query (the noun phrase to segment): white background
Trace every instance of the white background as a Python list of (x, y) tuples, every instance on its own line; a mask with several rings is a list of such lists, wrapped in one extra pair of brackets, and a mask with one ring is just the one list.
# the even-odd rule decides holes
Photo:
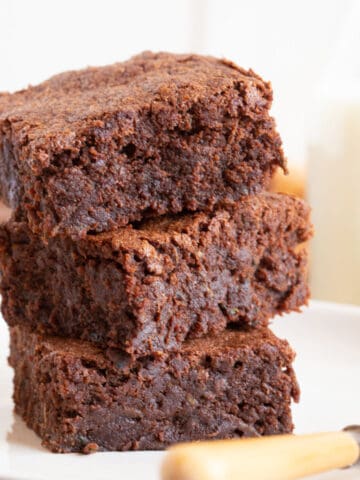
[(342, 22), (355, 0), (125, 0), (0, 0), (0, 90), (14, 90), (22, 88), (30, 83), (35, 84), (60, 71), (92, 65), (100, 65), (122, 60), (143, 50), (165, 50), (179, 52), (193, 51), (228, 57), (245, 67), (251, 67), (265, 78), (272, 81), (275, 93), (274, 111), (290, 162), (303, 164), (305, 156), (306, 123), (314, 87), (320, 79), (339, 35)]

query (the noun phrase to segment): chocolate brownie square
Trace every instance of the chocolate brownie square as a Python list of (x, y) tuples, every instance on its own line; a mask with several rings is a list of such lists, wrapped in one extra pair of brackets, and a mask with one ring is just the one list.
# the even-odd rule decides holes
[(241, 196), (260, 191), (268, 182), (277, 166), (286, 168), (280, 139), (269, 111), (272, 100), (272, 87), (252, 71), (247, 71), (228, 61), (204, 56), (146, 52), (122, 63), (60, 74), (41, 84), (16, 93), (0, 95), (0, 188), (3, 199), (13, 208), (20, 206), (25, 210), (32, 230), (47, 237), (58, 233), (79, 237), (89, 232), (109, 231), (144, 218), (185, 211), (210, 211), (224, 200), (238, 200)]
[(287, 342), (276, 338), (267, 328), (249, 332), (237, 331), (226, 331), (216, 337), (209, 337), (186, 342), (179, 351), (143, 358), (133, 362), (120, 357), (114, 362), (106, 358), (101, 350), (84, 341), (42, 336), (31, 332), (24, 327), (13, 327), (11, 331), (11, 348), (10, 363), (15, 370), (14, 383), (15, 410), (41, 438), (44, 446), (55, 452), (90, 452), (98, 450), (156, 450), (180, 441), (214, 439), (287, 433), (292, 431), (291, 399), (298, 399), (299, 391), (291, 364), (294, 355)]
[(185, 214), (175, 217), (165, 217), (122, 228), (114, 232), (92, 235), (80, 240), (58, 237), (50, 238), (47, 243), (30, 231), (26, 222), (13, 220), (0, 229), (0, 260), (2, 271), (1, 289), (3, 316), (10, 325), (25, 324), (41, 332), (91, 341), (102, 348), (121, 349), (135, 357), (169, 349), (178, 349), (186, 339), (219, 333), (229, 325), (236, 327), (265, 325), (273, 315), (299, 309), (308, 299), (306, 251), (299, 246), (311, 236), (312, 228), (309, 219), (309, 209), (303, 201), (285, 195), (262, 193), (210, 213)]

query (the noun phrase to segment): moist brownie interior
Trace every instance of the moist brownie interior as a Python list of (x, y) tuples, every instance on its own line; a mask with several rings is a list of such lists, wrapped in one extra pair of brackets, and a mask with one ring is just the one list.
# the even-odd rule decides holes
[(41, 84), (13, 94), (0, 95), (0, 186), (2, 197), (12, 207), (22, 206), (27, 215), (31, 229), (45, 236), (61, 233), (77, 238), (89, 232), (108, 231), (144, 218), (185, 211), (210, 211), (224, 200), (238, 200), (241, 196), (258, 192), (267, 184), (277, 166), (285, 168), (281, 141), (269, 112), (272, 100), (271, 86), (252, 71), (247, 71), (228, 61), (204, 56), (146, 52), (122, 63), (60, 74)]
[(308, 218), (309, 210), (305, 203), (290, 196), (263, 193), (209, 214), (201, 213), (148, 221), (136, 226), (120, 229), (116, 232), (90, 236), (77, 242), (60, 237), (52, 238), (46, 243), (30, 231), (26, 223), (14, 220), (0, 229), (0, 257), (3, 273), (1, 282), (2, 310), (9, 325), (24, 324), (51, 334), (88, 340), (104, 348), (124, 349), (134, 357), (168, 349), (177, 349), (185, 339), (220, 333), (227, 326), (237, 327), (266, 325), (273, 315), (298, 309), (308, 298), (306, 251), (298, 246), (311, 236), (312, 228)]
[(287, 342), (276, 338), (267, 328), (249, 332), (227, 331), (215, 337), (189, 341), (177, 352), (143, 358), (133, 363), (123, 356), (110, 361), (97, 349), (86, 342), (39, 336), (22, 327), (11, 328), (11, 349), (10, 362), (15, 371), (15, 410), (42, 439), (44, 446), (56, 452), (111, 450), (137, 450), (160, 449), (179, 441), (241, 437), (292, 432), (293, 427), (290, 407), (292, 398), (298, 400), (298, 387), (291, 365), (294, 355)]

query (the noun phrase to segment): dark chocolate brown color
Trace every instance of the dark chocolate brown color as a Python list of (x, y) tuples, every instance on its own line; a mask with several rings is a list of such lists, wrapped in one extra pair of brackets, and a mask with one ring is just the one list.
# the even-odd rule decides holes
[(88, 340), (103, 348), (119, 348), (136, 357), (167, 349), (177, 349), (185, 339), (220, 333), (228, 324), (239, 327), (264, 325), (275, 314), (296, 310), (308, 300), (306, 251), (297, 247), (311, 235), (308, 207), (302, 201), (286, 195), (263, 193), (209, 214), (199, 213), (147, 221), (135, 227), (126, 227), (112, 233), (90, 235), (79, 241), (58, 237), (50, 238), (47, 244), (29, 230), (26, 223), (13, 221), (0, 229), (0, 259), (2, 266), (1, 292), (3, 298), (2, 309), (4, 317), (10, 325), (25, 324), (40, 332)]
[(187, 341), (179, 352), (144, 358), (130, 364), (120, 358), (116, 364), (107, 359), (102, 352), (86, 342), (39, 336), (22, 327), (11, 328), (11, 348), (10, 363), (15, 370), (14, 385), (14, 396), (16, 411), (41, 438), (44, 446), (55, 452), (90, 452), (98, 450), (137, 450), (160, 449), (179, 441), (214, 439), (287, 433), (293, 430), (290, 406), (292, 398), (298, 399), (299, 391), (291, 365), (294, 355), (286, 341), (279, 340), (267, 328), (250, 332), (226, 331), (217, 337)]
[(3, 199), (12, 207), (20, 206), (26, 211), (31, 229), (46, 236), (62, 233), (78, 238), (90, 231), (99, 232), (112, 230), (143, 218), (184, 211), (209, 211), (224, 200), (238, 200), (241, 196), (257, 192), (266, 185), (277, 166), (285, 167), (280, 138), (275, 129), (274, 121), (269, 115), (272, 98), (271, 86), (253, 72), (244, 70), (227, 61), (209, 57), (146, 52), (123, 63), (61, 74), (37, 86), (12, 94), (0, 94), (0, 188)]

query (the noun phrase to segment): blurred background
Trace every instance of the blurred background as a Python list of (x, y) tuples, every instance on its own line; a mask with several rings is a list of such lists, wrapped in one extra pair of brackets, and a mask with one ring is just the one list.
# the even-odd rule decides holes
[(116, 62), (144, 50), (203, 53), (229, 58), (244, 67), (253, 69), (272, 83), (274, 91), (273, 114), (276, 118), (290, 166), (290, 175), (286, 177), (279, 175), (272, 186), (274, 190), (291, 192), (308, 198), (312, 206), (316, 235), (310, 247), (311, 261), (310, 277), (313, 298), (360, 304), (360, 4), (358, 0), (154, 0), (101, 0), (0, 0), (0, 52), (1, 60), (0, 91), (13, 91), (39, 82), (60, 71)]

